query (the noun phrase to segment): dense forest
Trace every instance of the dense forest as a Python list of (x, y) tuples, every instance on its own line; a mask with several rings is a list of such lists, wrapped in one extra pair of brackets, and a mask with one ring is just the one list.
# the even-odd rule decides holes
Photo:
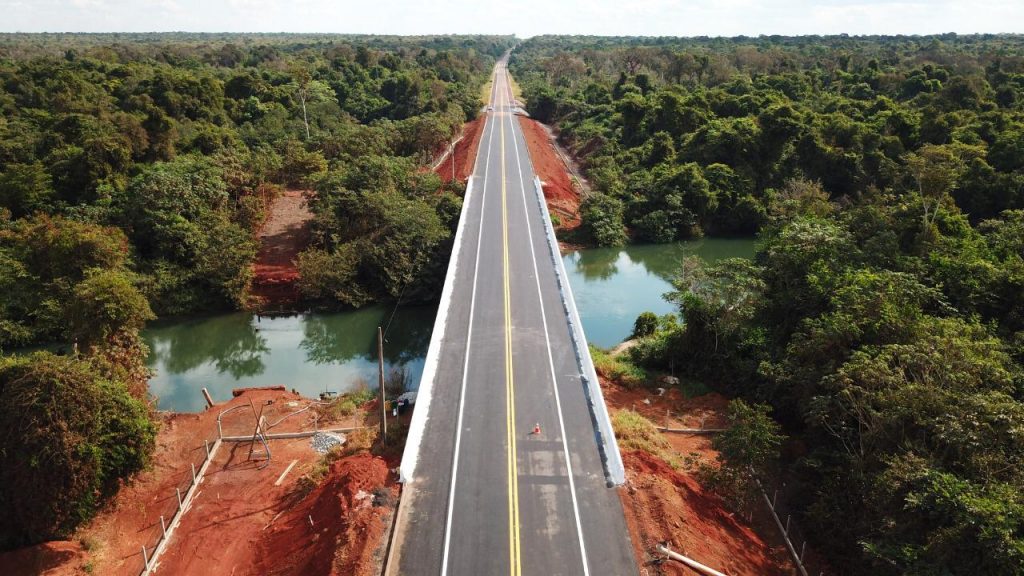
[(950, 155), (962, 172), (952, 191), (958, 206), (975, 222), (997, 215), (1003, 209), (1024, 207), (1024, 130), (1024, 37), (944, 37), (866, 38), (655, 39), (538, 37), (525, 42), (513, 54), (511, 69), (524, 89), (529, 111), (538, 120), (557, 125), (563, 141), (580, 157), (586, 174), (597, 191), (583, 208), (584, 226), (590, 241), (605, 244), (623, 243), (628, 235), (639, 241), (660, 242), (703, 235), (750, 235), (767, 223), (769, 203), (796, 177), (819, 182), (832, 198), (852, 198), (871, 190), (909, 190), (916, 187), (906, 156), (929, 144)]
[(0, 357), (0, 490), (0, 515), (13, 521), (0, 523), (0, 549), (64, 536), (96, 510), (126, 476), (147, 465), (156, 432), (147, 405), (145, 350), (138, 332), (153, 317), (245, 307), (257, 245), (255, 235), (271, 198), (285, 188), (314, 189), (314, 241), (300, 259), (305, 296), (329, 305), (356, 306), (372, 300), (430, 298), (438, 291), (461, 203), (459, 183), (446, 184), (423, 167), (481, 108), (480, 93), (496, 58), (512, 45), (513, 38), (475, 36), (409, 37), (189, 34), (6, 34), (0, 42), (0, 351), (44, 343), (67, 342), (62, 351)]
[(757, 257), (707, 266), (691, 259), (681, 263), (675, 291), (665, 296), (677, 305), (684, 320), (643, 318), (632, 360), (651, 368), (674, 369), (732, 396), (768, 405), (789, 438), (780, 467), (801, 512), (799, 520), (838, 572), (845, 574), (1021, 574), (1024, 566), (1024, 140), (1024, 36), (677, 39), (542, 37), (526, 41), (514, 54), (513, 68), (524, 88), (530, 113), (559, 127), (561, 138), (579, 158), (595, 192), (583, 203), (583, 232), (591, 242), (664, 241), (710, 234), (759, 236)]

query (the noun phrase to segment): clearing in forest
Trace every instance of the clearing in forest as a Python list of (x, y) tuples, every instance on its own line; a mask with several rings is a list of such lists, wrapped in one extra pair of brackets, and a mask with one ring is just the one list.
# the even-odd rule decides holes
[(257, 310), (286, 307), (298, 301), (299, 295), (297, 284), (299, 274), (296, 264), (297, 255), (308, 245), (313, 215), (308, 206), (308, 192), (299, 190), (288, 190), (273, 200), (268, 211), (268, 216), (259, 233), (260, 247), (254, 267), (254, 276), (251, 289), (252, 305)]

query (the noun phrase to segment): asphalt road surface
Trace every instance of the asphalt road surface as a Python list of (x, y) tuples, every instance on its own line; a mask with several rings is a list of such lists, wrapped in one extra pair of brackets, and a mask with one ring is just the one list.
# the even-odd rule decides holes
[(504, 60), (496, 65), (488, 116), (476, 161), (447, 322), (442, 337), (432, 399), (413, 479), (405, 486), (403, 520), (396, 531), (394, 564), (402, 575), (636, 575), (637, 571), (618, 493), (607, 485), (595, 433), (557, 287), (540, 208), (532, 190), (534, 175), (524, 137), (514, 113)]

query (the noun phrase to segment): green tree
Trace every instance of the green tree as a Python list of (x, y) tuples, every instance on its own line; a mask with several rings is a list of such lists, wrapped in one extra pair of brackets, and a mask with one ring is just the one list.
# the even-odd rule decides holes
[(700, 474), (711, 486), (737, 510), (750, 508), (758, 497), (757, 479), (764, 476), (770, 466), (779, 458), (779, 450), (785, 437), (781, 434), (781, 426), (770, 417), (771, 407), (763, 404), (749, 404), (739, 398), (729, 402), (727, 414), (728, 425), (725, 431), (714, 436), (711, 444), (717, 452), (717, 467), (704, 466)]
[(7, 520), (0, 525), (0, 548), (10, 548), (68, 536), (78, 525), (89, 519), (118, 488), (123, 480), (146, 466), (154, 446), (156, 429), (144, 404), (130, 395), (123, 384), (106, 379), (89, 360), (58, 356), (41, 352), (28, 356), (0, 357), (0, 393), (6, 400), (0, 407), (0, 453), (6, 464), (0, 468), (0, 511)]
[(627, 239), (623, 222), (623, 206), (621, 201), (606, 195), (594, 194), (585, 199), (580, 208), (583, 230), (597, 244), (603, 246), (614, 246), (623, 244)]

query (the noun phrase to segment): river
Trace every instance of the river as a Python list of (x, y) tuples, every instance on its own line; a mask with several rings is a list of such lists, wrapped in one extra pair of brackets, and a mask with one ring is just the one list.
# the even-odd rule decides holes
[[(306, 314), (273, 318), (237, 313), (155, 322), (142, 333), (151, 350), (147, 363), (155, 374), (150, 380), (150, 392), (159, 399), (159, 409), (187, 412), (201, 411), (205, 406), (200, 389), (206, 386), (216, 402), (230, 399), (232, 388), (283, 385), (313, 398), (324, 392), (345, 392), (364, 384), (376, 388), (378, 375), (376, 345), (377, 327), (388, 323), (392, 307), (370, 306), (356, 311)], [(418, 384), (436, 313), (435, 306), (399, 306), (387, 331), (384, 348), (386, 374), (395, 368), (405, 370), (412, 388)]]
[[(234, 387), (283, 385), (312, 398), (325, 391), (345, 392), (364, 384), (377, 387), (376, 328), (387, 324), (393, 311), (391, 307), (371, 306), (355, 311), (306, 314), (272, 318), (236, 313), (153, 322), (142, 335), (151, 350), (147, 365), (155, 372), (150, 381), (150, 392), (159, 399), (158, 408), (188, 413), (202, 410), (205, 404), (200, 391), (205, 386), (216, 401), (228, 400)], [(672, 289), (671, 281), (684, 257), (695, 254), (710, 262), (729, 257), (752, 257), (755, 241), (747, 239), (708, 239), (665, 245), (638, 245), (620, 248), (596, 248), (573, 251), (562, 255), (588, 340), (601, 347), (612, 347), (628, 337), (638, 314), (647, 310), (660, 315), (677, 311), (660, 296)], [(399, 306), (391, 322), (384, 345), (386, 370), (404, 369), (411, 388), (418, 384), (436, 313), (436, 306)]]

